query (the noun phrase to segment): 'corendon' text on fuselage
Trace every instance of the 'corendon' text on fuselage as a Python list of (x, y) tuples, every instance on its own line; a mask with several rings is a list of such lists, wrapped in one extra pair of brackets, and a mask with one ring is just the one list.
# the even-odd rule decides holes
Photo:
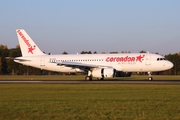
[(144, 54), (143, 56), (131, 57), (128, 56), (124, 57), (108, 57), (106, 58), (106, 62), (133, 62), (137, 61), (142, 62), (142, 58), (144, 58)]

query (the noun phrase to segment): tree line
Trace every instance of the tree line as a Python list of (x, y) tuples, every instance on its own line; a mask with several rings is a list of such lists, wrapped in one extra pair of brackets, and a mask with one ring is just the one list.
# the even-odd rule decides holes
[[(35, 68), (28, 66), (24, 66), (26, 65), (19, 64), (10, 59), (6, 59), (6, 57), (11, 57), (13, 58), (21, 56), (21, 52), (20, 47), (18, 44), (15, 48), (7, 49), (9, 48), (5, 45), (0, 45), (0, 75), (51, 75), (58, 74), (56, 75), (62, 74), (66, 74), (64, 73), (54, 72), (38, 69), (39, 68)], [(171, 75), (180, 75), (180, 53), (173, 53), (175, 54), (171, 54), (165, 55), (165, 58), (170, 61), (174, 64), (174, 67), (172, 69), (165, 71), (152, 73), (154, 74)], [(83, 51), (79, 54), (97, 54), (97, 52), (95, 50), (94, 52), (88, 51)], [(130, 51), (122, 51), (122, 53), (130, 53)], [(139, 52), (141, 53), (145, 53), (147, 51), (143, 51), (143, 50)], [(68, 54), (65, 50), (62, 54)], [(119, 53), (117, 52), (109, 52), (112, 53)], [(143, 74), (145, 73), (141, 73), (139, 74)], [(49, 52), (48, 54), (50, 54)], [(156, 54), (158, 54), (157, 52)]]

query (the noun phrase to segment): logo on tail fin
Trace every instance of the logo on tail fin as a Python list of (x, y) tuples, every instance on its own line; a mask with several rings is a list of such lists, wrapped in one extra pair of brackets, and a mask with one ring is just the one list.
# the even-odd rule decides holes
[(31, 52), (33, 55), (33, 50), (37, 47), (34, 45), (32, 49), (32, 46), (28, 48), (28, 50), (29, 48), (28, 53)]
[(29, 39), (28, 41), (19, 29), (17, 32), (26, 44), (28, 47), (28, 54), (29, 52), (33, 54), (33, 49), (34, 51), (36, 47), (35, 44), (32, 48), (32, 46), (29, 42)]

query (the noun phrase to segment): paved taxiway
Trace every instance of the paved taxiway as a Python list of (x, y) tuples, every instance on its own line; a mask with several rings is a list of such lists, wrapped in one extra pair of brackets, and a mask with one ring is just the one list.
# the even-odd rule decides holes
[(13, 80), (2, 80), (1, 79), (0, 84), (180, 84), (180, 80), (163, 80), (155, 81), (157, 80), (151, 81), (147, 81), (149, 80), (145, 81), (144, 80), (142, 81), (143, 80), (136, 81), (132, 80), (120, 81), (66, 81), (68, 80), (64, 81), (45, 81), (47, 80), (41, 81), (34, 81), (36, 80), (30, 81), (25, 80), (23, 81), (24, 80), (19, 81)]

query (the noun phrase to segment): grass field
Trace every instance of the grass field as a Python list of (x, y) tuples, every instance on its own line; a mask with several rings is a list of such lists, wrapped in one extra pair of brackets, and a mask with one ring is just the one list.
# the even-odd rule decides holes
[(134, 85), (122, 84), (76, 84), (15, 84), (0, 84), (0, 120), (25, 119), (46, 119), (69, 120), (73, 119), (78, 120), (102, 120), (106, 119), (119, 120), (133, 120), (180, 120), (180, 85), (152, 85), (142, 84), (140, 85), (136, 84)]
[[(53, 75), (39, 76), (41, 75), (37, 76), (31, 76), (33, 75), (25, 76), (12, 76), (2, 75), (1, 77), (0, 75), (0, 80), (85, 80), (85, 76), (81, 75), (80, 76), (70, 75)], [(140, 76), (136, 75), (134, 75), (130, 77), (118, 77), (106, 79), (104, 80), (148, 80), (148, 76), (146, 75), (140, 75), (142, 76), (138, 75)], [(154, 75), (153, 78), (155, 80), (180, 80), (180, 76), (176, 75), (178, 76), (171, 76), (161, 75), (157, 76), (159, 75)], [(95, 78), (93, 78), (93, 80), (98, 80)]]

